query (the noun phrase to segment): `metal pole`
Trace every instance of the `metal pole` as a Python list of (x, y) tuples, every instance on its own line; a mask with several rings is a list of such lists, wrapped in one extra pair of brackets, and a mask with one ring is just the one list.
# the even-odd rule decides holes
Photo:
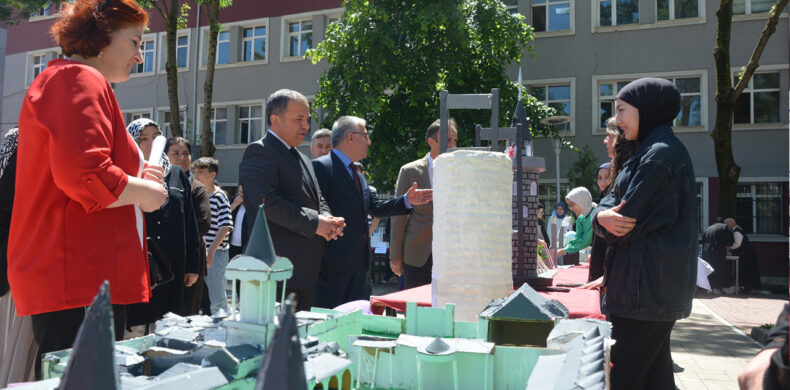
[(499, 94), (497, 88), (492, 88), (491, 93), (491, 126), (494, 131), (494, 139), (491, 150), (494, 151), (500, 152), (504, 151), (504, 147), (500, 147), (499, 140), (500, 136), (499, 125)]
[(556, 164), (556, 202), (560, 202), (560, 157), (561, 139), (555, 137), (553, 140), (555, 152)]
[(440, 153), (444, 153), (447, 151), (448, 129), (448, 124), (449, 118), (448, 107), (447, 103), (448, 91), (442, 90), (440, 93), (440, 146)]
[[(197, 140), (199, 139), (198, 132), (198, 121), (200, 114), (197, 104), (198, 94), (198, 74), (199, 76), (200, 46), (201, 39), (200, 28), (201, 6), (198, 4), (196, 16), (195, 34), (197, 37), (196, 50), (194, 50), (196, 54), (195, 57), (194, 78), (193, 101), (193, 117), (194, 117), (192, 126), (193, 130), (192, 139), (192, 145), (198, 145)], [(185, 123), (187, 114), (185, 111)], [(183, 133), (186, 129), (182, 129)]]

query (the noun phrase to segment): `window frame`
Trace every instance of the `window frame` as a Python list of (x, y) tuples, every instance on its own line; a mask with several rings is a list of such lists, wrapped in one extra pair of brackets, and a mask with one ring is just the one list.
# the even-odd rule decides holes
[[(778, 234), (767, 234), (747, 233), (752, 241), (775, 242), (787, 242), (788, 235), (785, 233), (786, 229), (787, 217), (784, 213), (785, 206), (783, 203), (784, 194), (782, 192), (782, 186), (789, 181), (787, 177), (741, 177), (739, 180), (738, 186), (745, 185), (752, 185), (752, 196), (756, 193), (754, 185), (769, 183), (777, 183), (780, 187), (779, 201), (780, 207), (779, 214), (780, 222), (779, 224), (781, 232)], [(754, 207), (756, 207), (756, 202), (753, 202), (753, 213), (752, 217), (753, 229), (757, 226), (754, 221), (757, 217), (754, 211)], [(742, 199), (745, 197), (738, 197), (736, 194), (736, 199)], [(756, 199), (754, 196), (750, 199)]]
[[(223, 29), (218, 32), (217, 40), (216, 44), (217, 43), (215, 59), (215, 67), (218, 65), (226, 65), (230, 64), (231, 58), (232, 48), (231, 41), (232, 43), (231, 35), (231, 31)], [(228, 46), (228, 63), (219, 63), (220, 44), (227, 42)], [(227, 41), (222, 41), (220, 36), (224, 33), (227, 33)]]
[[(223, 23), (221, 32), (230, 32), (230, 62), (226, 64), (215, 64), (215, 69), (222, 69), (249, 66), (265, 64), (269, 64), (271, 32), (269, 17), (235, 22)], [(243, 29), (251, 27), (266, 27), (266, 59), (246, 62), (242, 61), (243, 39)], [(207, 66), (205, 62), (207, 58), (209, 26), (202, 26), (200, 32), (202, 37), (200, 45), (200, 70), (206, 70)], [(240, 29), (238, 39), (234, 39), (234, 34), (233, 29), (237, 27)]]
[[(169, 122), (165, 122), (165, 114), (170, 112), (170, 106), (162, 106), (157, 108), (157, 114), (156, 121), (160, 126), (165, 137), (169, 137), (173, 136), (172, 131), (169, 131)], [(182, 136), (187, 139), (191, 139), (191, 135), (186, 127), (189, 117), (187, 107), (186, 105), (179, 105), (179, 113), (183, 112), (182, 132), (183, 132)]]
[[(783, 112), (781, 103), (783, 97), (782, 90), (782, 74), (788, 70), (788, 64), (773, 64), (769, 65), (760, 65), (754, 72), (749, 82), (749, 84), (744, 90), (744, 94), (747, 91), (752, 91), (751, 87), (754, 81), (754, 74), (765, 73), (777, 73), (779, 76), (779, 89), (778, 87), (780, 101), (779, 110), (779, 122), (771, 123), (753, 123), (754, 112), (753, 95), (752, 93), (750, 108), (750, 123), (735, 123), (733, 118), (732, 130), (738, 130), (761, 129), (786, 129), (788, 122), (786, 119), (784, 122), (782, 116)], [(742, 67), (731, 67), (731, 77), (734, 78), (740, 72)]]
[[(227, 140), (227, 135), (229, 119), (228, 110), (234, 106), (216, 106), (212, 103), (212, 112), (210, 121), (210, 125), (212, 130), (212, 141), (214, 145), (218, 145), (216, 141), (216, 123), (224, 121), (225, 125), (226, 138)], [(218, 109), (222, 109), (226, 110), (225, 115), (225, 119), (217, 119), (216, 114)], [(219, 145), (227, 145), (224, 140), (223, 143)], [(202, 126), (200, 129), (202, 133)], [(201, 112), (203, 110), (201, 107)]]
[(43, 72), (47, 67), (49, 61), (62, 57), (61, 47), (53, 47), (40, 50), (30, 51), (25, 54), (25, 69), (24, 88), (30, 87), (35, 78), (33, 75), (33, 62), (35, 57), (43, 56), (43, 62), (38, 65), (43, 65), (39, 73)]
[[(284, 19), (283, 22), (282, 46), (281, 47), (284, 53), (283, 61), (292, 60), (304, 60), (306, 55), (291, 55), (290, 50), (290, 39), (292, 35), (298, 35), (298, 47), (301, 48), (303, 30), (301, 26), (302, 23), (309, 22), (313, 25), (310, 31), (311, 37), (314, 37), (315, 27), (315, 23), (311, 17), (303, 17), (305, 18)], [(290, 33), (288, 30), (288, 26), (293, 23), (300, 23), (300, 31), (297, 33)], [(316, 43), (315, 40), (311, 38), (311, 50)]]
[[(155, 75), (157, 72), (158, 55), (157, 57), (158, 48), (156, 34), (152, 33), (153, 34), (144, 34), (142, 37), (141, 46), (141, 50), (143, 54), (143, 58), (145, 58), (145, 51), (142, 51), (142, 44), (146, 42), (152, 42), (152, 57), (153, 55), (152, 64), (152, 70), (149, 72), (142, 72), (136, 73), (130, 72), (130, 78), (135, 78), (148, 76)], [(135, 68), (137, 65), (135, 63)]]
[(592, 135), (606, 135), (605, 129), (599, 128), (600, 106), (599, 86), (603, 83), (615, 83), (628, 80), (632, 81), (644, 77), (654, 77), (672, 79), (696, 77), (700, 77), (700, 120), (701, 126), (695, 126), (691, 127), (683, 126), (673, 126), (673, 130), (678, 133), (708, 132), (709, 127), (708, 106), (710, 96), (708, 86), (708, 69), (698, 69), (670, 72), (645, 73), (627, 74), (595, 75), (591, 78), (592, 83), (592, 114), (591, 118), (593, 121), (591, 128)]
[(704, 4), (706, 0), (695, 0), (697, 3), (697, 8), (698, 14), (696, 17), (678, 18), (675, 17), (675, 0), (667, 0), (669, 5), (669, 19), (663, 20), (658, 20), (658, 0), (654, 1), (655, 7), (654, 11), (656, 19), (656, 23), (660, 23), (671, 22), (680, 20), (695, 19), (700, 18), (705, 8)]
[[(178, 30), (176, 36), (176, 60), (177, 62), (178, 44), (178, 38), (187, 36), (186, 55), (187, 60), (185, 67), (177, 67), (177, 72), (188, 72), (190, 69), (193, 39), (192, 38), (192, 32), (193, 28), (188, 28), (186, 29)], [(166, 32), (159, 32), (159, 46), (158, 53), (159, 51), (158, 67), (159, 71), (165, 71), (167, 59), (167, 39)]]
[[(261, 63), (268, 63), (269, 54), (269, 34), (270, 30), (268, 24), (260, 24), (256, 25), (248, 25), (240, 26), (240, 50), (241, 54), (239, 60), (240, 63), (248, 64)], [(262, 38), (264, 41), (264, 49), (265, 51), (263, 59), (254, 59), (247, 61), (243, 60), (246, 54), (245, 47), (245, 42), (253, 42), (253, 52), (254, 50), (254, 43), (256, 39), (261, 39), (261, 37), (254, 37), (255, 30), (259, 28), (264, 28), (265, 32)], [(253, 37), (249, 38), (244, 37), (244, 29), (253, 29)]]
[(558, 78), (546, 79), (526, 80), (522, 81), (522, 85), (529, 90), (530, 87), (543, 87), (564, 85), (569, 84), (570, 86), (570, 113), (567, 114), (572, 118), (567, 131), (564, 135), (568, 137), (576, 135), (576, 117), (575, 113), (576, 105), (576, 80), (575, 76), (570, 78)]
[[(265, 110), (265, 105), (262, 103), (253, 103), (251, 104), (240, 104), (235, 106), (236, 118), (236, 124), (234, 134), (234, 144), (239, 145), (247, 145), (258, 139), (258, 136), (262, 137), (266, 130), (266, 126), (265, 117), (266, 117)], [(260, 120), (260, 124), (261, 134), (247, 134), (248, 139), (245, 143), (241, 138), (241, 127), (243, 122), (251, 122), (254, 120)], [(249, 115), (252, 115), (252, 109), (255, 107), (261, 107), (261, 117), (250, 116), (243, 118), (241, 116), (241, 108), (249, 108)]]
[[(345, 11), (344, 7), (335, 8), (284, 15), (280, 16), (280, 28), (279, 43), (280, 49), (279, 58), (280, 62), (289, 62), (302, 61), (306, 60), (305, 56), (291, 56), (287, 55), (289, 46), (289, 35), (287, 26), (289, 22), (300, 21), (309, 19), (313, 21), (313, 43), (312, 48), (315, 48), (323, 38), (323, 35), (318, 33), (325, 32), (328, 25), (328, 18), (343, 15)], [(322, 21), (324, 25), (322, 30), (315, 22), (315, 16), (322, 16)], [(318, 39), (319, 35), (322, 39)]]
[[(576, 10), (575, 6), (576, 0), (567, 0), (570, 9), (569, 22), (570, 24), (569, 29), (565, 30), (546, 31), (534, 32), (535, 39), (540, 38), (559, 36), (575, 35), (575, 18)], [(532, 26), (532, 21), (535, 5), (530, 1), (528, 21)], [(547, 21), (547, 28), (548, 26), (548, 14), (549, 10), (548, 6), (549, 2), (547, 1), (546, 5)]]
[[(593, 19), (594, 23), (591, 24), (600, 28), (614, 28), (628, 26), (637, 25), (641, 24), (642, 11), (643, 10), (639, 9), (636, 23), (622, 24), (617, 23), (617, 0), (595, 0), (594, 8), (595, 18)], [(600, 19), (601, 15), (600, 10), (600, 5), (601, 1), (610, 1), (612, 5), (611, 14), (612, 24), (608, 26), (600, 26)], [(641, 7), (640, 0), (632, 0), (637, 2), (637, 4)]]

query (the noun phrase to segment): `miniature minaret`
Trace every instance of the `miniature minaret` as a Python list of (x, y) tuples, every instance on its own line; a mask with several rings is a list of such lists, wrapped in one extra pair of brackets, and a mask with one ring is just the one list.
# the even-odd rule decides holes
[(104, 281), (92, 303), (88, 308), (75, 340), (66, 370), (61, 380), (59, 390), (84, 389), (120, 389), (118, 368), (114, 363), (114, 331), (113, 312), (110, 299), (109, 282)]
[(235, 284), (240, 283), (240, 293), (239, 314), (233, 314), (224, 322), (227, 329), (227, 346), (249, 343), (256, 344), (266, 347), (273, 334), (274, 326), (277, 283), (283, 282), (282, 291), (285, 291), (285, 282), (293, 275), (293, 266), (289, 259), (276, 256), (264, 212), (263, 207), (260, 207), (245, 253), (232, 259), (226, 269), (226, 278), (232, 281), (234, 287), (231, 311), (235, 310), (236, 305)]

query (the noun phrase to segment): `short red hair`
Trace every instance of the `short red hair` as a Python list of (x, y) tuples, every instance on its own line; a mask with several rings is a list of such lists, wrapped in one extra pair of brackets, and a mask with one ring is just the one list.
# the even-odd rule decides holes
[(69, 56), (76, 54), (86, 57), (96, 57), (104, 47), (110, 44), (111, 39), (110, 34), (116, 30), (130, 26), (140, 25), (147, 26), (149, 17), (147, 12), (133, 0), (78, 0), (64, 8), (59, 19), (53, 25), (50, 31), (56, 42), (61, 48), (64, 55)]

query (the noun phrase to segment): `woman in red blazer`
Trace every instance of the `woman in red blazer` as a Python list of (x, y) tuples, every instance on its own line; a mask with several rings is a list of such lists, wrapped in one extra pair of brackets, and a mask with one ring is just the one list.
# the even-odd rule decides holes
[(161, 167), (147, 167), (138, 148), (126, 130), (123, 118), (110, 84), (126, 81), (132, 66), (143, 61), (139, 45), (148, 20), (147, 13), (132, 0), (78, 0), (67, 8), (50, 30), (64, 53), (71, 58), (51, 61), (43, 72), (37, 76), (25, 96), (20, 114), (16, 190), (8, 248), (8, 275), (19, 316), (32, 315), (33, 331), (41, 353), (71, 347), (84, 314), (103, 281), (109, 279), (116, 323), (116, 338), (122, 338), (126, 304), (149, 301), (150, 291), (142, 212), (156, 210), (166, 199)]

